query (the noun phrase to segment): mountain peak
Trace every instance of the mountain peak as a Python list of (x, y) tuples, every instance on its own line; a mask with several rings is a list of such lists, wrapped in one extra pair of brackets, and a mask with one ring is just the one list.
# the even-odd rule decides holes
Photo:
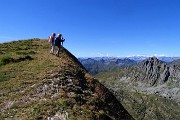
[(142, 71), (144, 72), (144, 76), (143, 80), (147, 81), (147, 83), (151, 86), (153, 86), (159, 84), (165, 83), (168, 79), (170, 75), (169, 66), (165, 63), (164, 63), (157, 58), (155, 57), (151, 57), (147, 59), (143, 62)]
[(149, 58), (145, 60), (144, 64), (147, 65), (157, 65), (162, 63), (164, 62), (160, 61), (157, 57), (149, 57)]

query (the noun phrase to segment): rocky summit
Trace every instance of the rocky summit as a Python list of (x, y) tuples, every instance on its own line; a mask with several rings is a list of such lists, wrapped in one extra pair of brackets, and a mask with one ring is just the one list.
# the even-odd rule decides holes
[[(78, 61), (70, 52), (63, 47), (61, 49), (61, 53), (59, 58), (54, 55), (49, 55), (49, 51), (50, 47), (46, 41), (36, 39), (23, 42), (22, 41), (14, 42), (17, 46), (10, 46), (16, 48), (19, 46), (18, 43), (26, 43), (26, 47), (18, 52), (16, 50), (16, 54), (20, 53), (25, 54), (31, 54), (30, 57), (33, 59), (13, 63), (13, 61), (11, 61), (1, 65), (1, 72), (7, 72), (9, 69), (12, 72), (17, 72), (16, 75), (12, 74), (12, 78), (1, 78), (0, 103), (0, 119), (36, 119), (59, 120), (75, 119), (80, 120), (118, 120), (122, 119), (125, 120), (129, 120), (133, 119), (129, 113), (125, 109), (112, 93), (96, 79), (94, 79)], [(2, 55), (10, 54), (16, 49), (12, 49), (10, 53), (6, 52), (4, 45), (1, 45), (4, 49)], [(32, 46), (35, 51), (33, 54), (28, 52)], [(48, 55), (39, 57), (41, 55), (45, 55), (44, 52)], [(15, 68), (11, 66), (17, 66), (20, 68)], [(1, 77), (6, 75), (1, 73)], [(56, 62), (56, 65), (50, 62)], [(47, 60), (45, 63), (41, 61)], [(48, 64), (48, 68), (44, 67)], [(36, 63), (41, 60), (39, 64)], [(18, 70), (13, 70), (13, 68)], [(7, 46), (6, 42), (5, 46)], [(36, 66), (32, 65), (36, 64)], [(19, 70), (23, 69), (23, 71)], [(46, 62), (49, 61), (50, 63)], [(39, 72), (35, 71), (38, 70)]]
[(139, 89), (137, 90), (144, 91), (150, 93), (158, 94), (159, 95), (169, 99), (175, 99), (179, 101), (180, 99), (180, 91), (179, 93), (180, 88), (179, 85), (180, 87), (179, 81), (180, 83), (180, 73), (179, 64), (174, 64), (174, 62), (170, 63), (166, 63), (160, 60), (155, 57), (151, 57), (143, 61), (131, 68), (128, 69), (132, 72), (130, 72), (130, 78), (133, 79), (133, 83), (137, 84), (133, 86)]
[(150, 86), (152, 86), (156, 84), (161, 84), (165, 83), (168, 79), (170, 75), (169, 65), (168, 67), (166, 64), (159, 60), (155, 57), (150, 57), (152, 58), (147, 59), (143, 64), (142, 68), (145, 75), (144, 74), (145, 78), (144, 76), (143, 80), (146, 80)]
[(170, 75), (171, 77), (180, 78), (179, 74), (179, 70), (178, 65), (168, 65), (168, 64), (163, 62), (159, 60), (156, 57), (152, 57), (144, 61), (142, 68), (142, 70), (144, 73), (144, 77), (143, 79), (148, 81), (149, 85), (152, 86), (159, 84), (163, 84), (168, 80), (169, 80)]

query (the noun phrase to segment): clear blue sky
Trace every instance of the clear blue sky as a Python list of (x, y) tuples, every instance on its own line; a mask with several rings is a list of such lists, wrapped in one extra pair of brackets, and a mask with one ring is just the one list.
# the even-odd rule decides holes
[(62, 33), (66, 40), (64, 46), (77, 57), (106, 56), (104, 55), (117, 56), (142, 55), (155, 55), (180, 56), (180, 0), (1, 0), (0, 9), (0, 43), (15, 40), (33, 38), (46, 38), (53, 32)]

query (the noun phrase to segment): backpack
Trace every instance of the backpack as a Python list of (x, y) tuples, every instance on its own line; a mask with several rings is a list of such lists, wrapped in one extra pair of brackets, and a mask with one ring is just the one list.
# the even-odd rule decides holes
[(60, 45), (60, 39), (62, 38), (57, 37), (55, 40), (55, 45), (58, 46)]
[(53, 42), (54, 42), (55, 37), (49, 36), (48, 39), (48, 41), (52, 43)]
[(48, 42), (50, 42), (51, 36), (48, 36)]

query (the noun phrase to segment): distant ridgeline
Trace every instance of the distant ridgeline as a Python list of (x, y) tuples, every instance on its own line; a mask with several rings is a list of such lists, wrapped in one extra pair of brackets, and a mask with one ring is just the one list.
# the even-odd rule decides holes
[(103, 59), (99, 58), (99, 59), (88, 58), (86, 59), (80, 58), (78, 59), (81, 63), (89, 72), (90, 73), (93, 75), (95, 75), (102, 72), (109, 72), (119, 68), (122, 68), (130, 66), (136, 63), (136, 61), (126, 58), (125, 59), (109, 58), (104, 59), (102, 58)]
[[(100, 57), (84, 58), (78, 58), (78, 59), (92, 75), (95, 75), (101, 72), (108, 72), (113, 71), (118, 68), (122, 68), (129, 67), (147, 59), (148, 59), (148, 57), (140, 56), (135, 56), (133, 57), (120, 58), (114, 57)], [(169, 64), (170, 63), (176, 62), (177, 63), (180, 58), (180, 57), (158, 57), (158, 60), (160, 60), (165, 63)]]

